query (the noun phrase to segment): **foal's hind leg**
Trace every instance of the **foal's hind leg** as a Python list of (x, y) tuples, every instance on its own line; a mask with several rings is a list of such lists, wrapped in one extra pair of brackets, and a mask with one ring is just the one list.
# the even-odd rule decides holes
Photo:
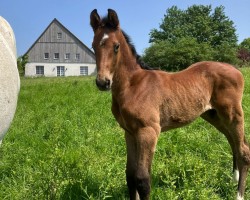
[(158, 135), (152, 127), (146, 127), (141, 129), (137, 133), (133, 134), (127, 133), (127, 131), (125, 135), (127, 148), (127, 159), (126, 174), (127, 184), (129, 189), (130, 199), (133, 200), (137, 199), (144, 200), (148, 200), (150, 193), (150, 178), (151, 166), (154, 153), (158, 137)]
[[(223, 105), (217, 105), (217, 112), (219, 117), (228, 131), (229, 135), (233, 142), (235, 151), (236, 161), (237, 165), (239, 169), (239, 175), (238, 190), (237, 199), (242, 200), (244, 195), (246, 183), (246, 181), (248, 169), (250, 165), (250, 152), (248, 144), (246, 142), (244, 134), (244, 116), (242, 108), (240, 103), (235, 103), (233, 100)], [(237, 98), (233, 98), (231, 99), (235, 99)]]
[(242, 112), (242, 117), (236, 116), (232, 123), (228, 126), (232, 131), (233, 139), (235, 143), (236, 155), (236, 160), (239, 170), (239, 176), (238, 189), (237, 200), (243, 200), (246, 184), (247, 175), (249, 166), (250, 166), (250, 153), (249, 146), (246, 141), (244, 134), (244, 123), (243, 114)]
[(212, 125), (218, 130), (225, 135), (229, 143), (232, 150), (233, 160), (233, 171), (234, 177), (233, 175), (234, 181), (238, 183), (239, 179), (239, 172), (236, 160), (236, 152), (234, 142), (232, 137), (231, 137), (229, 132), (227, 128), (226, 128), (221, 120), (218, 115), (216, 110), (212, 109), (214, 110), (209, 110), (202, 114), (201, 117)]
[(238, 190), (237, 199), (242, 200), (244, 196), (245, 189), (248, 169), (250, 165), (250, 152), (248, 144), (245, 142), (244, 129), (244, 116), (242, 108), (240, 104), (236, 105), (231, 104), (233, 105), (228, 106), (222, 110), (221, 109), (221, 114), (224, 114), (224, 124), (228, 127), (229, 133), (234, 143), (236, 155), (236, 159), (237, 165), (239, 169), (239, 176), (240, 174), (238, 185)]

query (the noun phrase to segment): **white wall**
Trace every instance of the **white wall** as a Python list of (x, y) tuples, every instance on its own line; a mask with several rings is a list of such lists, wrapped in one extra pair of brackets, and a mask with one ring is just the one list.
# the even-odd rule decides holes
[(65, 68), (65, 76), (80, 76), (80, 66), (87, 66), (88, 68), (88, 75), (94, 75), (96, 72), (96, 64), (75, 63), (69, 64), (71, 63), (27, 63), (25, 67), (25, 76), (29, 77), (33, 77), (37, 76), (36, 73), (36, 66), (44, 66), (44, 76), (49, 77), (53, 77), (57, 76), (57, 66), (64, 66)]

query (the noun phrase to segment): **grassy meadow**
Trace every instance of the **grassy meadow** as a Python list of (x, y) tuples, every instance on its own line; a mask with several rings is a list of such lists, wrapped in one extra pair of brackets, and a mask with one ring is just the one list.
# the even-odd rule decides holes
[[(111, 113), (111, 94), (98, 91), (95, 86), (94, 77), (70, 77), (66, 78), (21, 78), (21, 90), (16, 114), (13, 122), (0, 148), (0, 200), (41, 200), (45, 199), (68, 200), (85, 199), (89, 200), (118, 199), (128, 199), (128, 194), (125, 177), (126, 154), (124, 137), (122, 129), (118, 126)], [(161, 134), (154, 159), (152, 171), (152, 186), (151, 199), (160, 200), (212, 200), (228, 200), (235, 199), (236, 193), (236, 186), (232, 181), (232, 158), (230, 148), (225, 137), (200, 118), (190, 125)], [(245, 91), (243, 103), (245, 114), (245, 126), (247, 138), (250, 142), (250, 68), (242, 68), (245, 79)], [(250, 177), (248, 177), (246, 193), (246, 199), (250, 199)]]

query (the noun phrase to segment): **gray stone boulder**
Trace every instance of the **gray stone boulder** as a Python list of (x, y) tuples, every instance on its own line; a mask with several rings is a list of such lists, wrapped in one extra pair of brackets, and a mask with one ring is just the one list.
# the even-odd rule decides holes
[(18, 98), (18, 94), (20, 89), (20, 80), (18, 71), (17, 67), (16, 44), (14, 32), (9, 24), (4, 18), (0, 16), (0, 144), (10, 125), (13, 119), (15, 112)]

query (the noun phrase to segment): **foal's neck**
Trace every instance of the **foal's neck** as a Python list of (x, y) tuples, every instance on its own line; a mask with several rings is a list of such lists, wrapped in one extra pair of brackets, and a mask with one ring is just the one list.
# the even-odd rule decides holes
[(138, 71), (138, 70), (142, 70), (139, 64), (138, 64), (136, 56), (131, 52), (130, 48), (126, 42), (125, 41), (121, 43), (121, 50), (119, 59), (117, 63), (116, 69), (114, 73), (112, 91), (114, 93), (119, 93), (121, 92), (129, 86), (131, 77), (135, 74), (134, 73)]

